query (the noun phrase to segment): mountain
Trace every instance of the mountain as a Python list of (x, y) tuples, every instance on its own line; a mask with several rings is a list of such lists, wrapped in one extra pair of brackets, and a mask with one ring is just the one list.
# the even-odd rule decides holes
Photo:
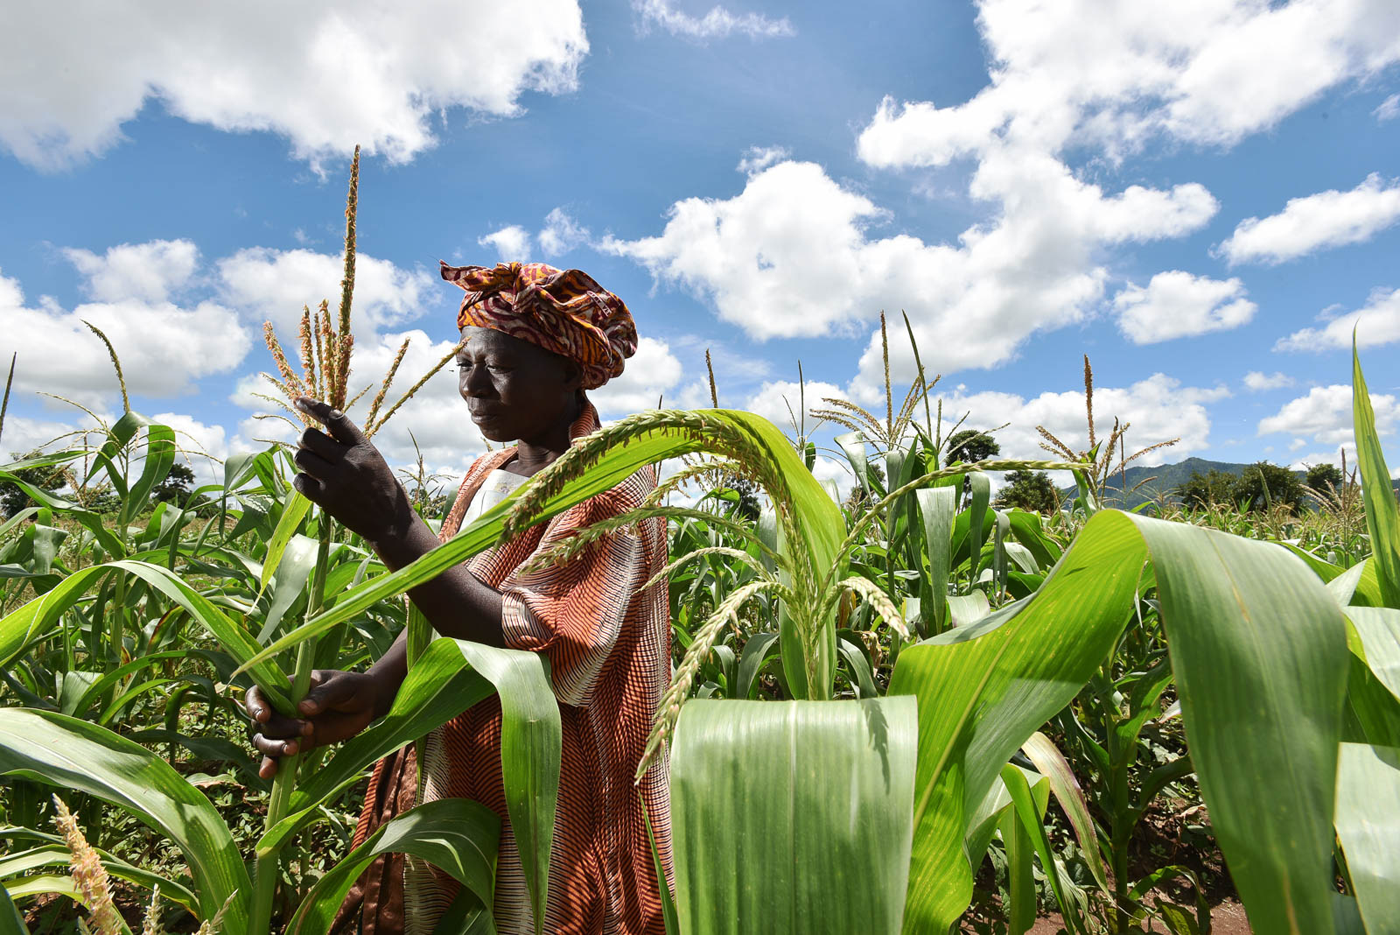
[[(1253, 464), (1214, 461), (1193, 457), (1178, 463), (1149, 467), (1131, 466), (1122, 473), (1114, 472), (1105, 484), (1105, 498), (1117, 505), (1120, 499), (1124, 480), (1130, 493), (1127, 505), (1130, 509), (1163, 496), (1169, 496), (1171, 491), (1189, 479), (1193, 473), (1207, 474), (1213, 469), (1238, 476)], [(1061, 488), (1061, 494), (1070, 500), (1076, 492), (1076, 487)], [(1400, 496), (1400, 479), (1392, 481), (1392, 487)], [(1306, 472), (1298, 471), (1297, 475), (1302, 478)]]

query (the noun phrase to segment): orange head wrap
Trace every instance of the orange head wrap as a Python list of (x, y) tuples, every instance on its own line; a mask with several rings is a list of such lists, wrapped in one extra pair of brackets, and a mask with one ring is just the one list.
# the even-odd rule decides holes
[(579, 269), (560, 270), (542, 263), (504, 263), (491, 267), (474, 266), (454, 267), (441, 263), (441, 277), (466, 291), (457, 318), (458, 327), (480, 327), (500, 331), (570, 359), (581, 367), (584, 389), (595, 389), (623, 372), (625, 359), (636, 351), (638, 339), (633, 319), (625, 303)]

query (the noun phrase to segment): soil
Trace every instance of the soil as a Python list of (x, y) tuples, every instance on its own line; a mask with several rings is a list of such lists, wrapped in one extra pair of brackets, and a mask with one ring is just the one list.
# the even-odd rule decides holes
[[(1249, 926), (1244, 908), (1239, 902), (1233, 899), (1228, 899), (1211, 907), (1211, 935), (1252, 935), (1252, 930)], [(1063, 923), (1059, 913), (1054, 913), (1049, 916), (1039, 919), (1031, 929), (1029, 935), (1054, 935), (1063, 930)], [(1148, 928), (1149, 932), (1165, 935), (1166, 929), (1159, 925)]]

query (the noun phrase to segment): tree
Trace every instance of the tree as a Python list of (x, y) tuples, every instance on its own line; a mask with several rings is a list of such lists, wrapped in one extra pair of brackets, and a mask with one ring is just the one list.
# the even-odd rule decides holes
[[(24, 469), (14, 472), (15, 476), (26, 483), (41, 490), (52, 492), (62, 488), (70, 482), (70, 477), (62, 464), (48, 467), (37, 467)], [(22, 488), (10, 481), (0, 482), (0, 507), (8, 518), (20, 511), (35, 504)], [(40, 457), (44, 453), (37, 449), (23, 454), (11, 453), (12, 459), (19, 460)]]
[(1182, 500), (1183, 505), (1189, 508), (1203, 509), (1215, 504), (1228, 504), (1233, 502), (1232, 490), (1237, 479), (1233, 474), (1212, 468), (1206, 475), (1194, 470), (1188, 479), (1174, 488), (1171, 493)]
[(174, 506), (183, 507), (190, 493), (190, 486), (194, 480), (194, 473), (186, 464), (174, 463), (165, 479), (152, 489), (152, 499), (158, 502), (171, 502)]
[(757, 521), (761, 512), (761, 503), (759, 497), (760, 490), (755, 482), (740, 474), (727, 474), (721, 479), (720, 486), (734, 491), (738, 496), (735, 506), (736, 512), (742, 517), (751, 521)]
[(1235, 481), (1231, 489), (1231, 499), (1236, 503), (1243, 503), (1246, 510), (1257, 511), (1266, 509), (1270, 506), (1283, 504), (1293, 509), (1299, 508), (1304, 496), (1301, 481), (1294, 472), (1285, 467), (1261, 461), (1247, 467)]
[(945, 460), (948, 463), (958, 460), (971, 463), (1000, 455), (1001, 451), (999, 444), (989, 434), (970, 429), (965, 429), (955, 433), (947, 439), (947, 452)]
[(1059, 508), (1059, 497), (1047, 473), (1043, 471), (1016, 470), (1006, 474), (1007, 485), (997, 494), (996, 505), (1000, 507), (1016, 507), (1025, 510), (1048, 514), (1052, 513)]
[(1340, 492), (1344, 480), (1342, 472), (1337, 466), (1329, 463), (1324, 463), (1308, 467), (1304, 481), (1305, 486), (1324, 493), (1334, 489)]

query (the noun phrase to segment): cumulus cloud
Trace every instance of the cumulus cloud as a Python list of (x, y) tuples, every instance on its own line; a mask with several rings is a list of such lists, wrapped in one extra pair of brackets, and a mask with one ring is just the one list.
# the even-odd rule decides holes
[(787, 160), (791, 154), (787, 148), (779, 146), (752, 146), (745, 152), (736, 168), (741, 173), (751, 176), (778, 162)]
[[(803, 401), (807, 410), (827, 408), (824, 398), (846, 399), (847, 395), (842, 389), (830, 383), (808, 380), (805, 385), (792, 381), (764, 381), (758, 390), (750, 396), (744, 405), (745, 409), (761, 416), (787, 431), (792, 430), (794, 422), (803, 420)], [(805, 420), (809, 431), (817, 422), (808, 415)]]
[[(271, 320), (283, 331), (283, 338), (295, 333), (304, 304), (314, 308), (321, 299), (330, 299), (333, 312), (338, 303), (343, 269), (342, 254), (323, 254), (301, 248), (287, 251), (256, 247), (241, 250), (216, 262), (222, 299), (256, 321)], [(418, 317), (426, 304), (440, 301), (440, 280), (421, 269), (405, 270), (388, 261), (362, 254), (357, 255), (354, 306), (356, 331), (381, 330)]]
[(1135, 344), (1148, 344), (1183, 337), (1236, 328), (1251, 320), (1258, 306), (1245, 298), (1246, 290), (1238, 277), (1223, 282), (1177, 270), (1155, 274), (1146, 288), (1130, 283), (1115, 296), (1113, 305), (1118, 314), (1119, 329)]
[[(1150, 466), (1178, 460), (1208, 447), (1211, 422), (1207, 405), (1230, 395), (1227, 389), (1183, 386), (1178, 379), (1158, 373), (1125, 387), (1094, 387), (1095, 428), (1097, 437), (1107, 437), (1116, 418), (1131, 425), (1124, 439), (1128, 453), (1173, 438), (1181, 439), (1176, 445), (1151, 452), (1135, 463)], [(969, 413), (965, 426), (985, 430), (1008, 421), (1012, 424), (995, 434), (1004, 456), (1016, 458), (1045, 458), (1035, 426), (1042, 425), (1075, 450), (1088, 449), (1086, 409), (1082, 389), (1064, 392), (1046, 392), (1028, 399), (1016, 394), (989, 391), (972, 394), (958, 393), (944, 398), (943, 415), (955, 419)]]
[(1335, 84), (1375, 74), (1400, 58), (1400, 9), (1386, 0), (1298, 0), (1284, 5), (1249, 0), (1169, 5), (1120, 4), (1108, 9), (1094, 0), (1066, 0), (1051, 5), (1033, 0), (981, 0), (978, 22), (991, 64), (989, 84), (968, 102), (940, 108), (929, 102), (884, 103), (860, 139), (860, 158), (876, 166), (938, 165), (1007, 141), (1055, 153), (1073, 137), (1076, 143), (1098, 145), (1112, 157), (1141, 148), (1156, 134), (1196, 143), (1230, 145), (1249, 134), (1270, 127)]
[(1281, 263), (1322, 249), (1365, 241), (1400, 220), (1400, 180), (1383, 181), (1379, 174), (1372, 173), (1354, 189), (1345, 192), (1330, 190), (1300, 198), (1290, 199), (1282, 212), (1262, 219), (1251, 217), (1239, 223), (1232, 236), (1219, 245), (1218, 251), (1232, 265), (1245, 262)]
[(639, 18), (639, 27), (644, 33), (653, 27), (658, 27), (672, 35), (694, 40), (725, 38), (735, 34), (744, 35), (752, 39), (770, 38), (795, 35), (795, 31), (786, 16), (775, 20), (759, 13), (734, 13), (722, 6), (714, 6), (702, 18), (675, 9), (672, 0), (633, 0), (632, 6)]
[(82, 288), (85, 294), (98, 301), (117, 301), (132, 299), (149, 302), (164, 302), (175, 292), (190, 282), (198, 266), (200, 253), (193, 242), (182, 240), (158, 240), (137, 244), (124, 243), (110, 248), (101, 256), (85, 249), (67, 248), (61, 251), (83, 277)]
[(67, 310), (45, 296), (31, 306), (17, 280), (0, 275), (0, 357), (18, 351), (15, 388), (61, 394), (93, 407), (110, 404), (120, 391), (105, 346), (82, 322), (89, 321), (105, 332), (119, 354), (130, 393), (165, 399), (186, 393), (199, 378), (234, 370), (251, 348), (251, 336), (231, 309), (208, 300), (189, 307), (108, 292), (109, 301), (85, 303)]
[(568, 253), (577, 247), (588, 242), (590, 235), (589, 230), (581, 225), (561, 208), (556, 207), (546, 216), (544, 226), (536, 237), (543, 253), (550, 257)]
[(1251, 371), (1244, 376), (1243, 383), (1250, 392), (1261, 392), (1291, 386), (1295, 382), (1292, 377), (1279, 372), (1268, 375), (1258, 371)]
[[(493, 117), (518, 114), (523, 92), (565, 93), (576, 88), (578, 68), (589, 48), (577, 0), (517, 0), (506, 17), (484, 0), (416, 0), (388, 5), (361, 0), (283, 4), (263, 0), (237, 5), (117, 6), (95, 0), (64, 4), (29, 4), (12, 12), (0, 37), (0, 143), (29, 165), (53, 169), (99, 154), (122, 140), (122, 128), (153, 98), (179, 118), (229, 131), (267, 130), (286, 136), (299, 159), (349, 153), (355, 143), (403, 163), (436, 142), (431, 123), (439, 113), (458, 106)], [(473, 46), (491, 54), (463, 54), (461, 44), (442, 40), (444, 24), (470, 24)]]
[(501, 262), (522, 262), (529, 261), (531, 236), (524, 228), (518, 225), (509, 225), (477, 239), (480, 246), (495, 248)]
[(1320, 351), (1350, 348), (1354, 331), (1357, 347), (1362, 348), (1382, 345), (1400, 341), (1400, 290), (1377, 289), (1372, 291), (1366, 305), (1360, 309), (1330, 318), (1322, 327), (1301, 329), (1278, 341), (1274, 349), (1280, 351)]
[[(969, 366), (989, 367), (1006, 360), (1031, 332), (1081, 320), (1101, 295), (1106, 272), (1092, 264), (1091, 255), (1101, 245), (1180, 235), (1202, 226), (1216, 210), (1216, 201), (1199, 185), (1181, 185), (1167, 192), (1134, 186), (1114, 196), (1077, 179), (1057, 160), (1028, 156), (985, 161), (973, 188), (1014, 192), (1000, 221), (963, 232), (961, 245), (929, 244), (905, 234), (875, 239), (867, 229), (886, 214), (865, 196), (842, 187), (814, 163), (784, 161), (750, 176), (741, 194), (727, 200), (692, 198), (674, 204), (662, 234), (629, 242), (606, 237), (599, 249), (635, 259), (662, 281), (677, 284), (713, 302), (720, 316), (759, 338), (854, 334), (883, 310), (906, 309), (915, 327), (927, 366), (942, 373)], [(862, 359), (862, 374), (872, 379), (879, 360), (878, 335)], [(913, 374), (913, 360), (906, 344), (895, 361), (903, 379)], [(955, 330), (960, 341), (939, 340)]]
[(627, 361), (622, 375), (611, 380), (602, 387), (587, 392), (603, 417), (617, 417), (647, 409), (654, 409), (662, 396), (671, 394), (682, 378), (682, 367), (666, 342), (648, 337), (641, 337), (636, 353)]
[[(1258, 423), (1257, 434), (1261, 436), (1279, 433), (1311, 438), (1314, 444), (1337, 448), (1347, 445), (1354, 453), (1354, 438), (1352, 424), (1352, 387), (1344, 383), (1312, 388), (1307, 395), (1296, 398), (1287, 403), (1274, 415), (1264, 418)], [(1370, 398), (1375, 415), (1377, 433), (1383, 436), (1393, 433), (1400, 418), (1400, 405), (1394, 395), (1372, 394)]]

